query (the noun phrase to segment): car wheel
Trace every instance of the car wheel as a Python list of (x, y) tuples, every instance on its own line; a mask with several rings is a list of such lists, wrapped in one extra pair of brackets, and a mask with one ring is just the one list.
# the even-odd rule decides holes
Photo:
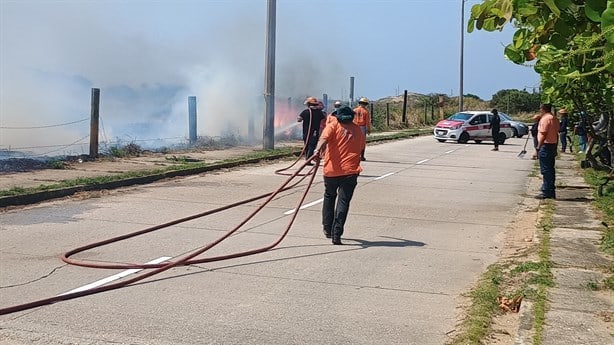
[(442, 143), (446, 141), (445, 139), (437, 139), (438, 142)]
[(499, 133), (499, 144), (502, 145), (503, 145), (505, 141), (507, 138), (505, 134), (506, 133)]
[(513, 132), (513, 136), (511, 137), (516, 137), (520, 138), (519, 134), (518, 136), (518, 131), (517, 129), (512, 127)]
[(476, 144), (480, 144), (482, 141), (483, 140), (474, 140)]
[(517, 135), (517, 138), (521, 138), (525, 135)]
[(469, 134), (466, 132), (464, 132), (459, 136), (458, 143), (464, 144), (468, 142), (469, 140)]

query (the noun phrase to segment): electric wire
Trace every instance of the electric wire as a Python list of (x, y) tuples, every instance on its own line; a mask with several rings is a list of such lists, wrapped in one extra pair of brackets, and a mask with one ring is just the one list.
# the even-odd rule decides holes
[(78, 123), (86, 121), (90, 120), (88, 119), (90, 118), (85, 118), (83, 119), (71, 122), (59, 124), (49, 125), (37, 126), (17, 127), (4, 126), (0, 126), (0, 129), (21, 130), (26, 129), (43, 129), (48, 128), (59, 127)]

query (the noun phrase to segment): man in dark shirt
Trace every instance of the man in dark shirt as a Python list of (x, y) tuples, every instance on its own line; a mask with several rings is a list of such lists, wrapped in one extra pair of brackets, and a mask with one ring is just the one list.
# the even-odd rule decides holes
[(561, 152), (565, 152), (567, 147), (567, 138), (568, 122), (568, 118), (566, 109), (562, 108), (564, 109), (560, 109), (558, 113), (561, 115), (559, 133), (559, 137), (561, 145)]
[(500, 117), (497, 109), (493, 109), (491, 112), (493, 115), (490, 122), (490, 127), (492, 131), (492, 135), (494, 143), (494, 147), (491, 151), (498, 151), (499, 142), (500, 124)]
[[(305, 159), (307, 159), (313, 155), (320, 133), (320, 123), (326, 117), (323, 111), (319, 107), (317, 98), (313, 97), (308, 97), (304, 104), (308, 107), (300, 113), (297, 119), (298, 122), (302, 122), (303, 128), (303, 140), (305, 144), (304, 149), (305, 155)], [(309, 165), (313, 165), (313, 163), (309, 163)]]

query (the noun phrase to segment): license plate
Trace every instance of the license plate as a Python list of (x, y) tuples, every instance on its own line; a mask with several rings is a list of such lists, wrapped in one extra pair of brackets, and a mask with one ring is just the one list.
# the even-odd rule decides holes
[(446, 131), (444, 130), (438, 130), (435, 132), (439, 135), (445, 135), (446, 133)]

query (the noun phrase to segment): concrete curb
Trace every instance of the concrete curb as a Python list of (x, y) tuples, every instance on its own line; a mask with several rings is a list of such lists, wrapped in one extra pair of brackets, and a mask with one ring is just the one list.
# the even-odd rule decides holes
[(241, 160), (230, 162), (218, 163), (206, 166), (200, 167), (169, 171), (157, 174), (132, 178), (127, 178), (115, 181), (104, 183), (89, 185), (83, 185), (71, 187), (61, 188), (26, 194), (11, 196), (0, 197), (0, 209), (9, 206), (21, 206), (64, 197), (70, 196), (80, 192), (114, 189), (136, 185), (148, 184), (164, 179), (197, 174), (222, 169), (257, 163), (261, 161), (273, 160), (300, 154), (300, 151), (295, 151), (290, 153), (275, 155), (259, 158)]

